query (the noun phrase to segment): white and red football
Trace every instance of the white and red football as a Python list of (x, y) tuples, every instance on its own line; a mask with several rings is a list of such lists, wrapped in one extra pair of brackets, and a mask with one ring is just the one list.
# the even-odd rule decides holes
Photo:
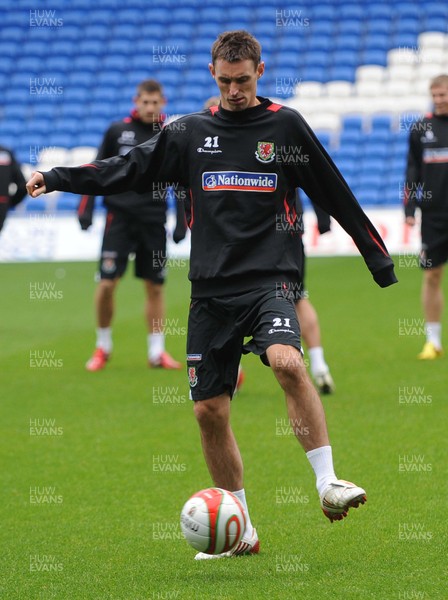
[(213, 555), (222, 553), (233, 549), (240, 541), (245, 531), (246, 519), (243, 506), (234, 494), (224, 489), (214, 487), (202, 490), (191, 496), (182, 509), (180, 518), (182, 531), (189, 544), (198, 551)]

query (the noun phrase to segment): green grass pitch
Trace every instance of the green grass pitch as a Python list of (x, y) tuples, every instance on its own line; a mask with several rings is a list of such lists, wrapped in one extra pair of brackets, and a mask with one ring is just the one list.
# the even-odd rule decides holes
[[(191, 493), (212, 485), (202, 457), (199, 436), (188, 395), (185, 372), (167, 372), (147, 369), (142, 285), (129, 272), (118, 291), (113, 358), (105, 371), (93, 374), (83, 368), (94, 346), (94, 264), (0, 264), (0, 300), (1, 462), (2, 466), (0, 598), (125, 600), (178, 599), (353, 599), (446, 598), (446, 491), (447, 357), (428, 364), (415, 359), (422, 345), (419, 270), (408, 263), (396, 270), (401, 283), (383, 290), (376, 286), (360, 258), (315, 258), (308, 261), (310, 298), (319, 312), (326, 354), (337, 388), (335, 395), (324, 399), (337, 474), (367, 488), (368, 504), (351, 512), (343, 522), (330, 524), (320, 510), (312, 471), (298, 443), (288, 432), (284, 400), (271, 372), (254, 356), (245, 357), (246, 383), (233, 404), (233, 424), (245, 463), (245, 482), (252, 520), (260, 533), (261, 551), (258, 556), (219, 561), (194, 562), (194, 552), (180, 535), (179, 512)], [(168, 275), (167, 347), (177, 359), (184, 359), (189, 290), (186, 267), (174, 264)]]

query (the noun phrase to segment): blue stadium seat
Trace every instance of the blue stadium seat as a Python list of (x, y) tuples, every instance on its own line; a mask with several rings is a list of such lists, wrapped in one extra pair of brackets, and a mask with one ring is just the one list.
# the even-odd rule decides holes
[(56, 118), (63, 115), (62, 111), (66, 103), (55, 103), (51, 102), (45, 103), (38, 102), (40, 103), (34, 103), (31, 110), (31, 118), (43, 120), (47, 122), (52, 122)]
[(327, 150), (330, 144), (331, 136), (328, 132), (324, 131), (316, 130), (315, 132), (319, 140), (323, 146), (324, 146)]
[(362, 141), (363, 135), (361, 130), (353, 129), (341, 130), (339, 141), (340, 143), (340, 154), (343, 150), (350, 151), (353, 145)]
[(19, 44), (12, 43), (8, 41), (9, 42), (6, 42), (0, 41), (0, 58), (9, 57), (13, 57), (19, 54)]
[(373, 18), (367, 21), (366, 26), (367, 24), (367, 33), (373, 33), (385, 35), (389, 35), (393, 27), (393, 22), (391, 18), (376, 17), (378, 18)]
[(361, 162), (358, 162), (358, 171), (362, 179), (365, 174), (373, 174), (377, 175), (382, 174), (385, 168), (386, 164), (384, 157), (378, 157), (374, 155), (369, 156), (365, 156)]
[(90, 95), (90, 89), (71, 85), (64, 88), (64, 101), (75, 102), (81, 103), (85, 102), (89, 99)]
[(402, 18), (397, 21), (395, 32), (401, 34), (410, 34), (417, 35), (420, 30), (420, 21), (416, 19), (410, 18)]
[[(180, 4), (179, 7), (175, 8), (171, 11), (171, 18), (172, 22), (179, 23), (192, 23), (196, 22), (197, 15), (197, 11), (192, 7), (182, 7)], [(234, 11), (237, 10), (232, 8), (232, 12), (236, 12)]]
[(140, 10), (133, 8), (122, 8), (114, 13), (114, 19), (116, 22), (135, 25), (140, 23), (142, 19), (142, 15)]
[(104, 54), (104, 41), (97, 39), (85, 39), (80, 42), (77, 50), (77, 54), (79, 55), (96, 56)]
[(24, 27), (10, 26), (2, 28), (1, 34), (1, 38), (3, 42), (8, 42), (14, 44), (20, 43), (22, 39), (26, 36), (27, 31)]
[(27, 212), (44, 212), (46, 209), (46, 198), (35, 198), (27, 197), (25, 201), (25, 208)]
[(326, 70), (322, 67), (305, 67), (301, 73), (301, 77), (303, 81), (314, 81), (324, 83), (327, 79), (326, 74)]
[(42, 69), (42, 59), (37, 57), (22, 57), (15, 61), (14, 62), (14, 71), (17, 72), (23, 71), (40, 73)]
[(348, 115), (342, 117), (342, 127), (343, 131), (354, 130), (362, 132), (364, 125), (364, 118), (359, 115)]
[(412, 17), (417, 20), (421, 18), (422, 14), (422, 7), (414, 4), (410, 2), (394, 2), (394, 8), (398, 16), (399, 14), (401, 18), (406, 17)]
[(124, 77), (124, 73), (129, 66), (129, 58), (120, 54), (110, 54), (108, 53), (102, 57), (100, 62), (101, 66), (101, 70), (100, 75), (111, 75), (110, 80), (113, 85), (120, 85), (120, 82), (122, 82)]
[[(21, 45), (20, 51), (20, 57), (29, 57), (34, 58), (39, 57), (43, 57), (48, 55), (48, 44), (41, 42), (43, 41), (38, 40), (34, 41), (30, 40)], [(4, 56), (4, 52), (1, 52), (0, 56)]]
[(384, 34), (370, 33), (365, 36), (363, 41), (364, 43), (363, 45), (365, 50), (386, 50), (389, 48), (390, 40), (389, 36)]
[(365, 17), (365, 8), (356, 3), (351, 3), (341, 2), (338, 11), (338, 18), (344, 21), (350, 19), (356, 19), (362, 21)]
[(79, 86), (82, 87), (87, 87), (93, 84), (96, 79), (96, 74), (91, 71), (72, 71), (68, 76), (67, 80), (67, 84), (71, 87)]
[(38, 134), (42, 134), (46, 135), (55, 130), (55, 123), (47, 119), (43, 119), (36, 116), (31, 122), (27, 122), (26, 129), (27, 133), (31, 136)]
[(220, 7), (216, 7), (204, 5), (199, 9), (198, 21), (206, 24), (211, 27), (218, 25), (225, 20), (225, 11)]
[(69, 56), (71, 59), (76, 52), (77, 46), (73, 40), (57, 40), (51, 43), (50, 52), (51, 56), (57, 57), (64, 56)]
[(2, 101), (7, 103), (18, 105), (23, 109), (23, 106), (31, 100), (29, 85), (28, 88), (22, 86), (11, 88), (5, 90), (2, 97)]
[(371, 127), (373, 131), (386, 130), (390, 132), (392, 128), (394, 123), (394, 119), (392, 115), (388, 114), (374, 114), (371, 119)]
[(109, 39), (111, 29), (110, 25), (97, 23), (98, 24), (91, 24), (87, 26), (84, 32), (84, 39), (89, 40), (102, 40), (103, 42)]
[(102, 103), (114, 103), (117, 97), (117, 90), (109, 86), (98, 86), (90, 90), (90, 94), (89, 101), (94, 102), (99, 101)]
[[(326, 67), (329, 62), (330, 56), (329, 52), (317, 51), (312, 52), (307, 52), (304, 58), (306, 67)], [(297, 65), (297, 60), (296, 63)]]
[(9, 57), (1, 56), (0, 59), (0, 73), (1, 73), (9, 74), (9, 72), (14, 70), (16, 62), (14, 58), (13, 57)]
[(96, 72), (98, 68), (98, 58), (96, 55), (92, 55), (83, 55), (74, 57), (72, 68), (74, 72), (78, 71), (83, 72)]
[(368, 20), (369, 19), (381, 18), (391, 20), (394, 16), (395, 10), (392, 4), (375, 2), (367, 3), (365, 9)]
[[(318, 21), (312, 24), (312, 36), (315, 36), (331, 38), (334, 34), (336, 29), (334, 22), (329, 20), (325, 20), (321, 21)], [(299, 36), (301, 32), (296, 30), (296, 35)]]
[(83, 131), (75, 138), (76, 142), (74, 147), (79, 146), (89, 146), (97, 148), (100, 144), (102, 139), (102, 135), (100, 132), (94, 133), (86, 131)]
[(71, 70), (72, 64), (72, 57), (68, 56), (48, 56), (45, 60), (45, 66), (42, 70), (42, 64), (40, 71), (44, 70), (45, 72), (52, 71), (67, 72)]
[[(252, 10), (252, 16), (254, 20), (260, 22), (262, 21), (270, 23), (275, 27), (276, 22), (276, 18), (282, 18), (283, 15), (289, 13), (284, 13), (277, 9), (276, 7), (267, 5), (269, 3), (264, 3), (262, 4), (254, 4)], [(249, 8), (245, 10), (250, 10)]]
[(374, 182), (369, 182), (363, 185), (356, 194), (356, 198), (362, 206), (366, 206), (378, 203), (379, 195), (380, 193), (377, 186), (376, 180), (372, 181)]
[(2, 25), (7, 26), (29, 26), (29, 18), (27, 14), (24, 14), (24, 12), (19, 10), (14, 10), (13, 8), (9, 8), (2, 16)]
[(355, 65), (351, 66), (340, 66), (334, 65), (328, 70), (327, 80), (335, 80), (353, 82), (355, 81)]
[(428, 18), (432, 18), (447, 19), (448, 17), (448, 5), (444, 2), (430, 2), (425, 4), (424, 12)]
[(47, 141), (48, 145), (67, 148), (71, 148), (76, 146), (76, 135), (64, 132), (57, 132), (53, 133), (50, 133), (47, 138), (48, 142)]
[(360, 152), (360, 157), (364, 160), (368, 160), (372, 158), (383, 158), (389, 156), (390, 152), (389, 147), (387, 143), (383, 141), (367, 141), (362, 148)]
[(56, 210), (61, 211), (77, 211), (78, 206), (79, 202), (79, 196), (74, 194), (68, 193), (64, 193), (58, 198), (56, 206)]
[(344, 177), (345, 178), (351, 175), (357, 171), (358, 165), (356, 159), (336, 159), (335, 162), (338, 168)]
[(79, 125), (79, 119), (84, 117), (85, 111), (85, 107), (84, 103), (68, 101), (62, 104), (60, 113), (61, 117), (77, 119)]
[(357, 35), (362, 36), (364, 28), (364, 24), (362, 20), (349, 20), (351, 19), (339, 22), (338, 26), (336, 31), (339, 36), (352, 35)]
[[(319, 21), (324, 20), (331, 21), (339, 18), (339, 14), (335, 6), (327, 5), (321, 4), (323, 5), (317, 5), (312, 7), (312, 15), (313, 23)], [(306, 12), (308, 13), (308, 9)]]
[(406, 32), (401, 32), (397, 31), (397, 32), (392, 33), (390, 38), (389, 43), (390, 48), (395, 47), (395, 48), (402, 47), (417, 47), (417, 36)]
[(77, 25), (65, 23), (65, 13), (64, 17), (63, 36), (65, 41), (73, 41), (77, 42), (81, 40), (84, 36), (81, 29)]
[[(73, 134), (79, 132), (79, 119), (71, 116), (70, 118), (65, 117), (57, 118), (52, 126), (55, 133), (62, 133)], [(47, 122), (47, 127), (49, 125)]]
[(360, 49), (362, 42), (362, 36), (355, 34), (351, 33), (346, 35), (338, 35), (335, 42), (332, 40), (332, 50), (347, 51), (357, 51)]
[(6, 120), (0, 121), (0, 130), (1, 132), (0, 143), (3, 144), (3, 139), (5, 135), (11, 135), (16, 136), (22, 132), (23, 128), (23, 124), (18, 120), (9, 120), (7, 116)]
[(100, 86), (116, 88), (120, 88), (123, 84), (125, 80), (125, 76), (124, 72), (117, 71), (111, 70), (111, 66), (105, 60), (102, 65), (104, 70), (97, 75), (96, 80), (96, 85)]
[(373, 131), (369, 134), (368, 139), (369, 143), (383, 143), (388, 144), (392, 143), (393, 139), (393, 134), (390, 130), (386, 129), (378, 129)]
[(424, 30), (429, 31), (433, 31), (446, 33), (448, 28), (447, 25), (447, 18), (444, 19), (437, 16), (435, 17), (427, 15), (424, 21)]
[(296, 39), (288, 37), (281, 38), (277, 46), (279, 50), (284, 48), (289, 50), (298, 51), (302, 51), (306, 49), (309, 51), (327, 51), (334, 48), (334, 40), (332, 36), (315, 34), (310, 38), (306, 47), (303, 38), (297, 37)]
[(115, 19), (113, 11), (109, 10), (91, 10), (89, 14), (89, 22), (92, 26), (101, 24), (108, 25), (112, 23)]
[[(189, 69), (186, 74), (185, 79), (190, 85), (194, 83), (196, 85), (202, 85), (209, 82), (212, 78), (208, 69)], [(166, 81), (165, 76), (163, 80), (166, 86)]]
[(142, 19), (141, 21), (142, 25), (139, 30), (143, 36), (154, 35), (158, 35), (163, 34), (163, 29), (170, 21), (170, 11), (166, 11), (165, 9), (147, 9), (142, 15)]
[(359, 62), (358, 53), (354, 51), (342, 50), (336, 50), (331, 53), (331, 64), (335, 66), (346, 67), (353, 69), (357, 67)]
[(387, 50), (364, 50), (361, 54), (361, 64), (370, 65), (374, 65), (387, 66)]

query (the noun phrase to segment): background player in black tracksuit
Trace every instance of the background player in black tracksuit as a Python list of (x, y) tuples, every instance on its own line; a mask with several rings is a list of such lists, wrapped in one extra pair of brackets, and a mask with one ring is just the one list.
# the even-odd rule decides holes
[[(76, 168), (56, 168), (47, 173), (34, 173), (26, 185), (33, 197), (56, 189), (81, 193), (115, 193), (130, 189), (140, 191), (153, 181), (176, 182), (190, 190), (189, 226), (191, 231), (190, 279), (192, 284), (187, 347), (188, 376), (206, 462), (215, 485), (234, 492), (245, 507), (247, 522), (242, 541), (229, 555), (257, 553), (260, 541), (250, 519), (244, 491), (242, 458), (230, 425), (231, 396), (235, 387), (241, 352), (253, 351), (270, 367), (284, 392), (290, 421), (302, 425), (294, 429), (316, 475), (316, 483), (323, 512), (331, 520), (341, 520), (349, 509), (365, 502), (365, 489), (336, 478), (322, 403), (306, 371), (301, 352), (300, 331), (292, 298), (277, 296), (278, 285), (287, 290), (301, 281), (297, 236), (292, 229), (281, 234), (275, 229), (279, 217), (295, 223), (296, 188), (301, 187), (313, 201), (335, 218), (354, 239), (376, 282), (383, 287), (396, 283), (392, 261), (380, 236), (359, 205), (336, 167), (309, 127), (296, 111), (256, 95), (257, 81), (264, 73), (260, 44), (245, 30), (222, 33), (213, 45), (210, 71), (220, 90), (220, 107), (180, 118), (163, 129), (158, 138), (137, 147), (124, 157), (117, 157)], [(200, 552), (195, 558), (211, 558)], [(246, 335), (253, 338), (243, 347)]]
[(26, 181), (22, 173), (20, 166), (15, 157), (12, 151), (7, 148), (0, 145), (0, 232), (7, 216), (8, 209), (17, 205), (23, 200), (26, 195)]
[(442, 355), (442, 317), (444, 302), (442, 287), (442, 280), (444, 265), (448, 259), (448, 75), (440, 75), (432, 80), (430, 87), (435, 112), (426, 116), (412, 126), (410, 135), (404, 200), (406, 221), (412, 227), (415, 223), (415, 207), (421, 208), (421, 228), (422, 248), (420, 258), (420, 264), (423, 269), (422, 300), (426, 332), (426, 342), (418, 358), (425, 360), (432, 360)]
[[(86, 365), (87, 370), (96, 371), (104, 368), (112, 350), (112, 334), (111, 327), (114, 310), (114, 295), (118, 281), (125, 272), (130, 252), (135, 252), (135, 275), (144, 280), (146, 295), (145, 313), (148, 330), (148, 360), (150, 365), (169, 369), (182, 367), (165, 350), (164, 324), (165, 310), (163, 291), (166, 261), (166, 237), (165, 226), (167, 206), (167, 187), (149, 185), (142, 194), (131, 191), (105, 196), (104, 201), (107, 211), (100, 263), (100, 278), (95, 297), (97, 325), (96, 351)], [(97, 155), (97, 160), (119, 155), (124, 155), (137, 145), (149, 140), (161, 131), (164, 121), (161, 112), (165, 102), (161, 86), (156, 80), (145, 80), (138, 85), (134, 100), (135, 108), (129, 117), (112, 124), (105, 134)], [(82, 229), (86, 229), (91, 225), (95, 198), (91, 195), (82, 197), (78, 209), (78, 216)], [(181, 228), (185, 218), (182, 213), (177, 229)], [(181, 206), (180, 200), (176, 205)]]

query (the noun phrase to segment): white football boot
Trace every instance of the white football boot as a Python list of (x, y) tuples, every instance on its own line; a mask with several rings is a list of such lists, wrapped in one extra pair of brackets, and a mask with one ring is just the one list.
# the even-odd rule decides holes
[(347, 516), (349, 508), (357, 508), (360, 504), (364, 504), (367, 500), (365, 490), (348, 481), (342, 480), (336, 480), (328, 485), (320, 497), (321, 507), (325, 515), (332, 522), (336, 520), (341, 520)]

